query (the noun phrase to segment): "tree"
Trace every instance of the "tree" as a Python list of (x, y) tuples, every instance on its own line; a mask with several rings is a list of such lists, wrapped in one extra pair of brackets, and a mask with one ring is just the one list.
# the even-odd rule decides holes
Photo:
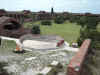
[[(80, 26), (82, 26), (82, 28), (80, 30), (80, 36), (77, 41), (78, 41), (78, 44), (81, 45), (84, 40), (88, 38), (92, 39), (93, 40), (95, 35), (97, 32), (96, 28), (99, 22), (98, 18), (93, 16), (85, 16), (87, 17), (82, 17), (82, 19), (80, 19), (80, 24), (84, 24)], [(96, 38), (97, 38), (97, 37), (96, 36)]]

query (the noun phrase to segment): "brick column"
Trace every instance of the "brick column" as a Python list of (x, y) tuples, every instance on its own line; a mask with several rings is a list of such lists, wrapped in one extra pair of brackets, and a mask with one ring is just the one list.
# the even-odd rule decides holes
[(79, 52), (74, 56), (70, 62), (70, 64), (68, 66), (67, 71), (67, 75), (80, 75), (80, 73), (82, 69), (83, 62), (85, 61), (85, 58), (88, 52), (90, 45), (91, 41), (92, 40), (88, 39), (84, 41), (80, 48)]

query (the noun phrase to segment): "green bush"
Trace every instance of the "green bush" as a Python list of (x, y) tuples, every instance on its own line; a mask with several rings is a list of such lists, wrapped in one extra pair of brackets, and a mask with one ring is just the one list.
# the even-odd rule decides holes
[(40, 34), (40, 26), (38, 25), (33, 25), (32, 30), (32, 34)]
[(55, 23), (60, 24), (64, 23), (64, 21), (65, 21), (63, 16), (57, 16), (54, 21)]
[(45, 25), (52, 25), (52, 22), (49, 20), (44, 20), (40, 22), (42, 23), (40, 24)]

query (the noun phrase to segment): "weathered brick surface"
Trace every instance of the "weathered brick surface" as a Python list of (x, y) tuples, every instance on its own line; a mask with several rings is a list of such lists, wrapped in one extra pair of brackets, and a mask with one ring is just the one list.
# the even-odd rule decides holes
[(57, 44), (57, 47), (59, 47), (63, 45), (64, 44), (64, 40), (60, 40)]
[(76, 52), (78, 53), (74, 56), (70, 62), (69, 66), (68, 64), (67, 75), (80, 75), (80, 74), (82, 70), (82, 66), (85, 60), (86, 55), (88, 52), (90, 45), (91, 41), (92, 40), (88, 39), (84, 41), (80, 48), (79, 52)]
[[(25, 29), (20, 23), (16, 21), (16, 19), (8, 17), (1, 17), (0, 20), (0, 36), (4, 36), (11, 37), (18, 38), (23, 35), (26, 34), (30, 33), (30, 29)], [(5, 28), (6, 25), (7, 27), (7, 25), (13, 29), (9, 29)], [(12, 25), (9, 25), (10, 24)]]

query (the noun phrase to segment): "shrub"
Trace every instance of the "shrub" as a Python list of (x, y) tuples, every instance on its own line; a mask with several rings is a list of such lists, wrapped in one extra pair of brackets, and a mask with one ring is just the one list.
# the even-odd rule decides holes
[(57, 16), (54, 21), (55, 23), (60, 24), (64, 23), (64, 21), (65, 21), (63, 16)]
[(34, 25), (32, 28), (32, 34), (40, 34), (40, 26), (38, 25)]
[(45, 25), (52, 25), (51, 21), (49, 20), (44, 20), (40, 22), (42, 23), (40, 24)]

